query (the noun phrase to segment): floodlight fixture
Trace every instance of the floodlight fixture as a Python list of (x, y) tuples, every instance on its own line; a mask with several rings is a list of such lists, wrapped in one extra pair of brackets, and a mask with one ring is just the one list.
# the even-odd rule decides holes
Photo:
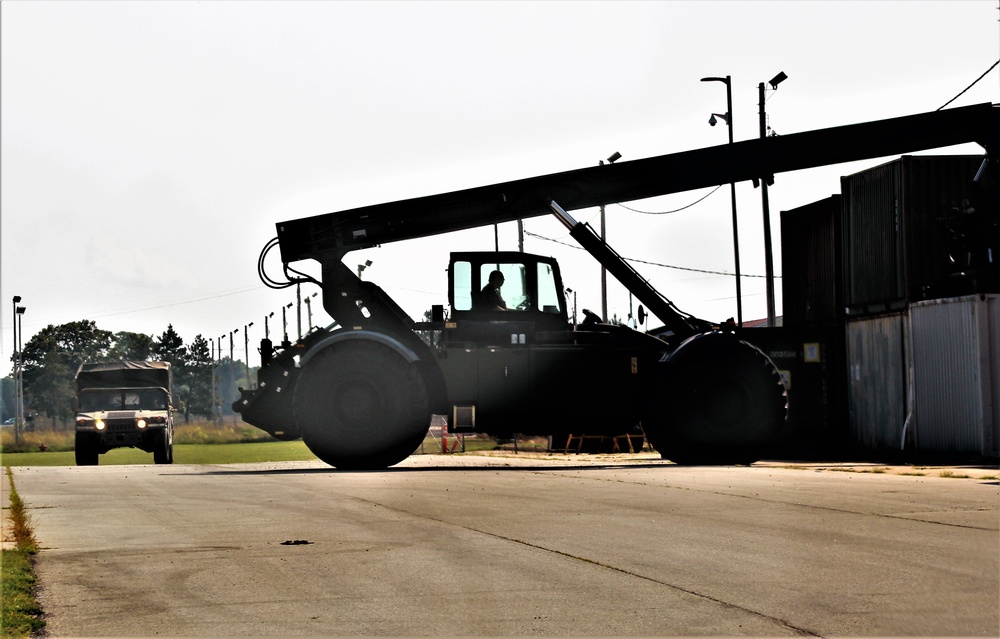
[(729, 113), (723, 114), (716, 113), (712, 113), (708, 122), (711, 126), (715, 126), (719, 118), (728, 125), (730, 122), (730, 117)]
[(607, 158), (607, 161), (611, 164), (612, 164), (621, 158), (623, 156), (618, 152), (617, 151)]
[(769, 83), (771, 85), (772, 89), (776, 90), (779, 84), (785, 80), (786, 80), (788, 76), (784, 72), (780, 72), (770, 80)]

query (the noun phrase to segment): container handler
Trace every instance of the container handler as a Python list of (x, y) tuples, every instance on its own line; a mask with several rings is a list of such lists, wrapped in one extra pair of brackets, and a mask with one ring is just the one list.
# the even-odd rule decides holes
[[(731, 144), (543, 176), (281, 222), (276, 236), (263, 250), (257, 267), (262, 280), (275, 288), (310, 282), (322, 287), (324, 307), (336, 324), (279, 347), (263, 339), (257, 389), (241, 390), (233, 408), (248, 422), (280, 439), (303, 438), (310, 450), (326, 463), (342, 469), (379, 469), (401, 462), (421, 444), (434, 414), (445, 415), (449, 432), (617, 435), (639, 429), (664, 458), (691, 464), (751, 463), (767, 454), (781, 434), (786, 412), (786, 391), (771, 360), (732, 331), (680, 311), (570, 211), (745, 180), (772, 180), (775, 173), (975, 142), (996, 153), (998, 108), (980, 105)], [(582, 246), (632, 293), (664, 326), (645, 332), (610, 323), (588, 310), (581, 324), (570, 323), (558, 264), (551, 258), (519, 252), (458, 252), (450, 255), (448, 315), (436, 304), (429, 322), (415, 322), (378, 285), (362, 279), (342, 261), (351, 250), (542, 215), (554, 214)], [(274, 281), (263, 270), (265, 255), (277, 244), (287, 282)], [(495, 271), (502, 275), (501, 304), (479, 304)], [(321, 282), (288, 266), (306, 258), (321, 263)], [(995, 177), (995, 156), (987, 156)]]

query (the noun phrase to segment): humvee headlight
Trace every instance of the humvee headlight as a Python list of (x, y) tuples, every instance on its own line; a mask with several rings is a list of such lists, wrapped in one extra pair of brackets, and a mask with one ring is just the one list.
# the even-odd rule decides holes
[(143, 429), (147, 426), (145, 419), (138, 419), (136, 423), (137, 428), (142, 429)]
[(106, 426), (103, 420), (97, 419), (94, 423), (95, 428), (98, 430), (104, 430)]

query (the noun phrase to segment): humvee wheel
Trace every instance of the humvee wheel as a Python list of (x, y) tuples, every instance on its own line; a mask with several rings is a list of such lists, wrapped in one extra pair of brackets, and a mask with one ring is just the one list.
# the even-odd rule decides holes
[(83, 432), (77, 432), (75, 436), (75, 461), (78, 466), (98, 465), (98, 461), (99, 455), (96, 443), (93, 436), (89, 433)]
[(783, 428), (786, 414), (786, 393), (779, 374), (770, 359), (755, 347), (729, 334), (706, 333), (687, 340), (668, 359), (657, 396), (667, 396), (664, 402), (649, 409), (650, 418), (645, 423), (647, 438), (662, 457), (681, 464), (751, 464), (773, 447)]
[(324, 462), (341, 469), (382, 469), (402, 461), (419, 447), (430, 426), (431, 416), (425, 383), (417, 368), (388, 346), (368, 340), (348, 340), (328, 347), (310, 358), (303, 367), (294, 390), (293, 404), (295, 420), (309, 449)]
[(165, 429), (154, 434), (154, 446), (153, 455), (155, 464), (173, 464), (172, 445), (168, 433)]

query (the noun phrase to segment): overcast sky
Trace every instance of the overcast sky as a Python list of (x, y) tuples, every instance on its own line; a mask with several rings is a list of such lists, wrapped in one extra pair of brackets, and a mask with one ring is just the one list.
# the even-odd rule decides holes
[[(0, 183), (0, 285), (4, 303), (22, 295), (24, 342), (47, 325), (89, 319), (103, 329), (159, 335), (171, 322), (184, 339), (219, 337), (252, 321), (251, 344), (263, 336), (263, 316), (277, 312), (270, 328), (280, 330), (280, 308), (295, 299), (294, 289), (268, 290), (256, 276), (257, 257), (282, 220), (589, 166), (617, 151), (628, 160), (726, 143), (726, 126), (708, 126), (709, 114), (726, 110), (724, 84), (699, 82), (705, 76), (732, 75), (735, 140), (758, 137), (757, 85), (783, 70), (789, 78), (766, 99), (770, 126), (780, 134), (935, 110), (972, 83), (1000, 57), (997, 0), (905, 2), (366, 2), (4, 2), (0, 5)], [(671, 215), (648, 216), (608, 206), (608, 240), (623, 256), (663, 265), (733, 273), (729, 189), (725, 186), (696, 205)], [(449, 250), (493, 250), (493, 228), (489, 227), (452, 236), (396, 244), (347, 255), (347, 264), (373, 261), (364, 277), (380, 284), (416, 319), (434, 303), (446, 303), (446, 269)], [(639, 264), (640, 271), (682, 309), (715, 322), (736, 314), (734, 277)], [(527, 220), (525, 250), (557, 257), (581, 307), (600, 309), (599, 268), (553, 219)], [(770, 192), (777, 272), (780, 276), (779, 213), (838, 193), (839, 178), (888, 159), (779, 175)], [(747, 183), (738, 186), (742, 271), (750, 276), (764, 274), (760, 193)], [(950, 106), (1000, 101), (1000, 74), (996, 68)], [(749, 276), (743, 283), (745, 319), (765, 317), (764, 279)], [(709, 193), (710, 189), (630, 203), (645, 212), (678, 209)], [(628, 294), (612, 282), (609, 313), (628, 314)], [(4, 359), (12, 350), (11, 309), (0, 312)], [(515, 226), (500, 228), (501, 250), (516, 250)], [(979, 154), (982, 149), (969, 144), (943, 152)], [(597, 227), (596, 209), (575, 214)], [(314, 323), (329, 322), (314, 303)], [(268, 265), (276, 277), (281, 264), (274, 258)]]

